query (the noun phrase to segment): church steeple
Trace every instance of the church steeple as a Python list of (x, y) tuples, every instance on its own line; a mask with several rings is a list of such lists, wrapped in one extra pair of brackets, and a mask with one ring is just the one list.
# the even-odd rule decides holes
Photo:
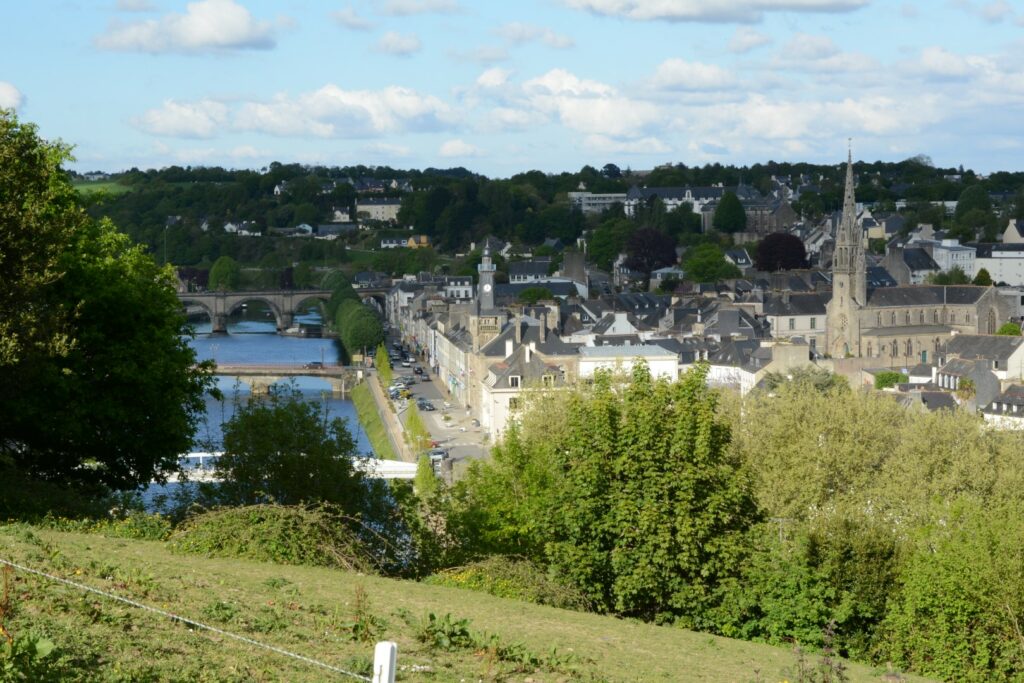
[(478, 265), (479, 281), (479, 288), (477, 296), (477, 311), (492, 311), (495, 307), (495, 299), (493, 290), (495, 273), (496, 268), (491, 259), (489, 246), (485, 245), (481, 263)]
[(849, 296), (859, 304), (863, 305), (866, 301), (866, 265), (863, 244), (863, 232), (857, 221), (857, 215), (855, 195), (855, 184), (852, 160), (852, 150), (849, 150), (845, 181), (843, 211), (836, 235), (833, 269), (834, 281), (841, 276)]

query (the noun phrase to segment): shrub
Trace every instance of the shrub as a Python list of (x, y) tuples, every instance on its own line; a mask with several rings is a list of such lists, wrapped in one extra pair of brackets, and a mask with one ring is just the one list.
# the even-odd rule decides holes
[(907, 382), (909, 378), (905, 374), (895, 371), (882, 371), (875, 376), (874, 387), (879, 390), (893, 387), (898, 384)]
[(336, 507), (327, 505), (309, 508), (294, 506), (258, 505), (245, 507), (220, 509), (203, 513), (189, 519), (171, 536), (169, 543), (173, 552), (202, 554), (212, 557), (232, 557), (294, 565), (308, 565), (334, 567), (364, 572), (376, 570), (373, 559), (352, 531), (349, 522)]
[(109, 537), (143, 540), (167, 540), (172, 530), (171, 522), (164, 516), (157, 514), (150, 514), (139, 511), (134, 511), (122, 518), (92, 519), (73, 519), (48, 515), (41, 521), (39, 525), (62, 531), (97, 534)]
[(483, 592), (494, 596), (567, 609), (588, 610), (588, 603), (582, 593), (551, 578), (536, 565), (526, 560), (500, 556), (494, 556), (465, 566), (445, 570), (429, 577), (424, 581), (431, 584), (461, 588)]

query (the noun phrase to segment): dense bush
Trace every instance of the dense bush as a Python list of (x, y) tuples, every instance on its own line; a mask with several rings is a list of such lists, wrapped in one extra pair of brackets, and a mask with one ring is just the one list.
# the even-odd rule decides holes
[(349, 521), (338, 508), (331, 506), (310, 507), (266, 505), (218, 509), (191, 517), (176, 530), (168, 542), (174, 552), (201, 554), (212, 557), (231, 557), (293, 565), (310, 565), (342, 568), (364, 572), (375, 571), (375, 561), (350, 528)]
[(578, 591), (551, 578), (542, 568), (527, 560), (498, 556), (494, 556), (461, 567), (451, 568), (428, 577), (425, 581), (432, 584), (475, 590), (499, 597), (507, 598), (568, 609), (584, 610), (588, 608), (587, 600)]

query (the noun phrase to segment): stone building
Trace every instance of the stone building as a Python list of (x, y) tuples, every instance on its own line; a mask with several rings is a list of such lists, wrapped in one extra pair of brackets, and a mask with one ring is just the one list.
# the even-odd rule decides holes
[(833, 288), (826, 315), (826, 351), (834, 358), (856, 357), (874, 359), (875, 366), (906, 367), (934, 359), (936, 352), (954, 333), (993, 334), (1006, 317), (1005, 304), (994, 287), (972, 286), (912, 285), (868, 289), (862, 227), (857, 224), (852, 161), (851, 156), (848, 160), (842, 218), (837, 228), (832, 266)]

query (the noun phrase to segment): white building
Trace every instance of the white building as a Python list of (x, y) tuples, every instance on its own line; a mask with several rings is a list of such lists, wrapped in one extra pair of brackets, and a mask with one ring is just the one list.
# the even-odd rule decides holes
[(620, 346), (605, 346), (583, 347), (579, 348), (579, 378), (584, 379), (592, 379), (598, 370), (608, 370), (629, 373), (638, 362), (645, 362), (654, 378), (664, 377), (672, 381), (677, 380), (679, 368), (679, 358), (677, 354), (657, 346), (639, 345), (624, 345)]
[(580, 192), (569, 192), (568, 197), (572, 206), (579, 209), (584, 213), (601, 213), (610, 208), (617, 203), (624, 204), (626, 200), (626, 193), (602, 193)]
[(974, 264), (975, 272), (979, 271), (984, 268), (989, 274), (994, 283), (1004, 283), (1011, 286), (1019, 286), (1024, 285), (1024, 244), (978, 244)]

